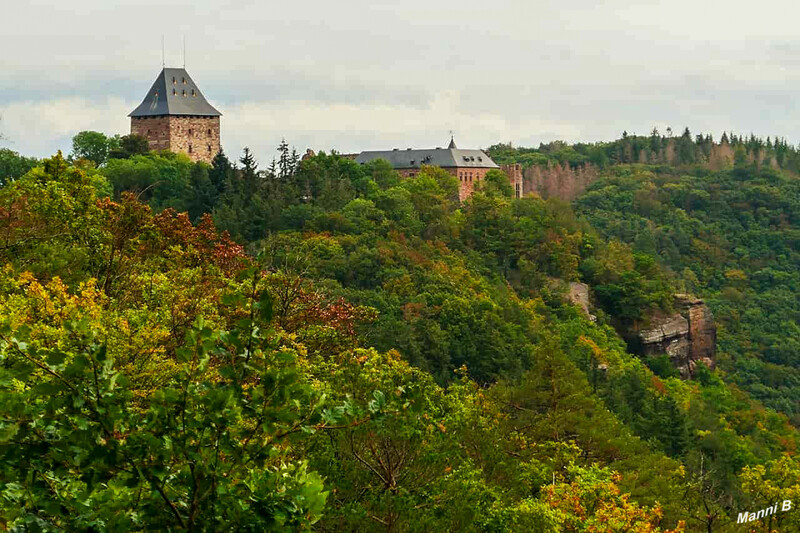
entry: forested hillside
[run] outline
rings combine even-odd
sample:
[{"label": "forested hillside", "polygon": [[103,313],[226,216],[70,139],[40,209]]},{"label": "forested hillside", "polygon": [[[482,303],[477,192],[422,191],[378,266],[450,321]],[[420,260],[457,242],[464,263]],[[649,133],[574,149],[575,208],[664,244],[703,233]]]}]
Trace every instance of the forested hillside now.
[{"label": "forested hillside", "polygon": [[[91,159],[87,152],[35,162],[8,151],[0,161],[0,262],[0,525],[18,531],[240,530],[245,531],[510,531],[601,532],[737,531],[736,514],[790,497],[800,480],[797,446],[798,288],[797,275],[798,185],[792,174],[740,158],[736,168],[714,172],[698,167],[622,165],[600,160],[604,176],[571,206],[556,199],[514,198],[504,174],[492,171],[474,196],[459,205],[456,178],[431,166],[412,179],[402,179],[385,163],[364,165],[324,152],[301,161],[284,145],[265,171],[246,150],[236,165],[221,153],[210,167],[171,153],[147,153],[135,139],[125,139]],[[676,291],[704,296],[719,322],[719,369],[700,367],[690,381],[629,353],[620,331],[671,310]],[[569,301],[567,284],[587,282],[593,295],[592,317]],[[800,527],[800,514],[775,515],[768,527],[787,533]]]}]

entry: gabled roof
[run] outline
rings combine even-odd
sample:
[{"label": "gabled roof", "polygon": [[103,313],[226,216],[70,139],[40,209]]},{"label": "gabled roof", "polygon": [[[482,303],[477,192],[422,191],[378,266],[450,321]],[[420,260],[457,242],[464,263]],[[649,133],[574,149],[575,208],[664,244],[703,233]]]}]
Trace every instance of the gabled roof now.
[{"label": "gabled roof", "polygon": [[181,68],[163,68],[141,104],[128,115],[132,117],[159,116],[168,115],[221,116],[220,112],[209,104],[185,69]]},{"label": "gabled roof", "polygon": [[416,149],[381,151],[365,151],[358,155],[355,160],[361,164],[378,159],[385,159],[396,169],[407,169],[418,168],[424,165],[428,165],[449,168],[461,167],[470,168],[500,168],[489,156],[480,150],[476,150],[449,148],[437,148],[433,149]]}]

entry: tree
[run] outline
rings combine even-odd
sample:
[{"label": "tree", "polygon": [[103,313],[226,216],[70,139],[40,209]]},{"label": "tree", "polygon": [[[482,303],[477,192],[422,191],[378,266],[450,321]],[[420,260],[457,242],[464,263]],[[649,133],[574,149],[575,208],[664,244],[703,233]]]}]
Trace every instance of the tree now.
[{"label": "tree", "polygon": [[31,158],[23,156],[9,149],[4,148],[0,148],[0,187],[1,187],[22,176],[36,166],[38,162],[35,158]]},{"label": "tree", "polygon": [[212,167],[209,173],[209,179],[214,186],[218,195],[223,193],[228,186],[234,175],[234,171],[233,166],[230,161],[221,149],[215,156],[212,162]]},{"label": "tree", "polygon": [[[327,496],[319,476],[309,471],[305,463],[287,458],[292,436],[318,423],[319,397],[296,370],[297,353],[285,349],[275,352],[267,329],[257,327],[270,319],[271,304],[267,293],[254,300],[232,294],[232,298],[254,310],[238,329],[227,331],[213,330],[199,317],[177,353],[177,365],[158,390],[140,399],[131,393],[127,376],[119,370],[101,332],[89,317],[64,324],[72,338],[71,348],[33,344],[26,328],[0,327],[1,384],[0,421],[0,475],[4,479],[0,512],[7,527],[27,529],[135,531],[161,529],[193,531],[213,523],[215,528],[242,531],[282,531],[305,530],[320,517]],[[26,387],[8,387],[11,382],[26,383]]]},{"label": "tree", "polygon": [[150,150],[148,138],[138,135],[131,134],[120,137],[119,141],[119,146],[109,149],[108,158],[126,159],[136,155],[142,155],[147,154]]},{"label": "tree", "polygon": [[92,161],[96,166],[100,166],[104,165],[108,157],[110,150],[118,149],[119,145],[119,139],[112,137],[108,137],[103,133],[95,131],[81,131],[72,138],[72,151],[70,155],[70,159],[86,159]]},{"label": "tree", "polygon": [[507,175],[502,170],[491,169],[480,183],[479,190],[492,194],[498,194],[505,197],[514,197],[514,190]]},{"label": "tree", "polygon": [[299,156],[295,149],[290,150],[287,142],[283,138],[277,149],[279,156],[277,162],[277,177],[280,179],[285,181],[294,176],[295,173],[300,160]]},{"label": "tree", "polygon": [[675,529],[663,530],[658,527],[663,513],[658,505],[652,508],[641,507],[629,500],[629,495],[623,495],[615,483],[620,480],[619,476],[601,468],[578,468],[572,465],[568,470],[570,476],[577,475],[578,480],[554,484],[546,488],[546,501],[553,508],[562,511],[564,518],[563,528],[565,532],[618,533],[683,533],[686,524],[680,523]]},{"label": "tree", "polygon": [[[247,187],[251,187],[255,186],[257,178],[258,164],[249,148],[245,147],[242,155],[239,160],[242,166],[241,169],[242,177]],[[251,188],[250,191],[255,190]]]},{"label": "tree", "polygon": [[[784,456],[765,465],[746,466],[742,471],[740,477],[743,489],[750,498],[752,509],[756,511],[777,504],[777,511],[749,524],[752,528],[759,525],[770,531],[797,531],[800,526],[800,519],[797,515],[796,507],[800,501],[800,465],[796,459],[789,456]],[[783,503],[787,499],[790,503],[790,512],[783,512]]]}]

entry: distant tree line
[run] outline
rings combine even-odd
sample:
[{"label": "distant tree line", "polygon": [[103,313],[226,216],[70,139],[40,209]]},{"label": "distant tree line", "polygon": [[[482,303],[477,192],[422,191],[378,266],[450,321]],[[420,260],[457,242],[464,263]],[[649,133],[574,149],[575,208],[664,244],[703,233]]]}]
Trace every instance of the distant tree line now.
[{"label": "distant tree line", "polygon": [[769,166],[800,174],[800,152],[784,138],[779,136],[763,138],[751,134],[747,136],[725,131],[717,143],[711,134],[693,135],[687,126],[681,135],[674,135],[670,127],[664,135],[655,127],[649,135],[636,135],[623,132],[621,138],[610,142],[568,144],[562,141],[543,143],[537,148],[514,147],[510,144],[495,144],[486,151],[499,164],[517,162],[526,166],[558,164],[576,167],[589,164],[601,168],[619,164],[650,164],[711,166],[715,170],[720,170],[727,165],[755,164],[759,166]]}]

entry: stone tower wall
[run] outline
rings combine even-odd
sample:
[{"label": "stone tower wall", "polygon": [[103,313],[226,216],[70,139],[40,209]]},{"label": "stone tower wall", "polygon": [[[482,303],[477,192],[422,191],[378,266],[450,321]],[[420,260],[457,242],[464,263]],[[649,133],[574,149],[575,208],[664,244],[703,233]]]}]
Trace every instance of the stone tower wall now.
[{"label": "stone tower wall", "polygon": [[165,116],[147,117],[131,117],[131,134],[138,135],[146,138],[149,142],[150,149],[155,151],[166,150],[170,150],[170,130],[169,117]]},{"label": "stone tower wall", "polygon": [[502,165],[501,169],[508,177],[516,198],[520,198],[524,195],[523,174],[523,168],[521,164],[517,163]]},{"label": "stone tower wall", "polygon": [[202,161],[210,164],[220,149],[220,117],[170,116],[170,149],[174,152],[186,153],[194,161]]},{"label": "stone tower wall", "polygon": [[211,164],[213,159],[220,150],[220,117],[180,116],[161,116],[157,117],[131,117],[131,133],[147,137],[151,150],[169,150],[173,152],[186,154],[194,161],[201,161]]}]

